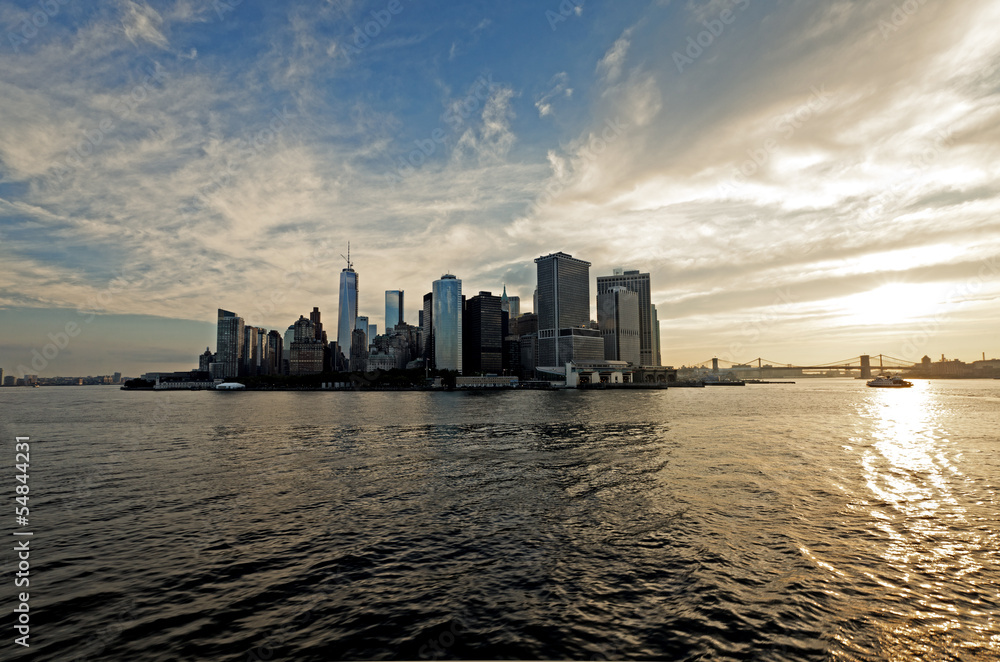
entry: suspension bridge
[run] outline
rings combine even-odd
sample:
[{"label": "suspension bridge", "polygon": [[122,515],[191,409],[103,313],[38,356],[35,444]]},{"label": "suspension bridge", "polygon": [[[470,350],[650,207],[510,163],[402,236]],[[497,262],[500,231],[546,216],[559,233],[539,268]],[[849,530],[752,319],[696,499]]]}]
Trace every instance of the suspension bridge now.
[{"label": "suspension bridge", "polygon": [[[793,364],[770,360],[759,357],[750,361],[740,362],[729,361],[715,357],[693,364],[697,366],[703,366],[712,365],[712,371],[717,373],[724,369],[727,371],[752,369],[774,371],[833,370],[860,371],[860,377],[867,378],[872,377],[872,369],[877,368],[881,370],[899,370],[913,368],[914,362],[882,354],[878,355],[862,355],[843,360],[820,364],[810,365]],[[730,366],[725,368],[722,364]]]}]

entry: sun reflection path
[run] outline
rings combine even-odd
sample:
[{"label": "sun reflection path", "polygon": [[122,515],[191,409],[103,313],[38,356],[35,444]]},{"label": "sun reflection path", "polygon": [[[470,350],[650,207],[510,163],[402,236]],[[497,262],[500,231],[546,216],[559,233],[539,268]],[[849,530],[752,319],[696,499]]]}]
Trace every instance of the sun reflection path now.
[{"label": "sun reflection path", "polygon": [[[924,382],[917,382],[913,388],[895,390],[871,389],[864,394],[860,413],[866,439],[860,439],[862,479],[870,494],[863,501],[869,519],[865,527],[875,542],[873,549],[885,562],[874,567],[856,569],[859,581],[880,586],[886,593],[903,599],[876,601],[866,634],[856,633],[869,642],[861,649],[877,649],[879,657],[895,659],[964,659],[963,653],[1000,660],[1000,639],[997,635],[996,586],[984,578],[983,569],[995,556],[996,534],[968,513],[967,498],[975,489],[960,469],[962,456],[949,437],[947,419],[951,416],[946,399]],[[836,638],[856,649],[860,642],[846,632]]]}]

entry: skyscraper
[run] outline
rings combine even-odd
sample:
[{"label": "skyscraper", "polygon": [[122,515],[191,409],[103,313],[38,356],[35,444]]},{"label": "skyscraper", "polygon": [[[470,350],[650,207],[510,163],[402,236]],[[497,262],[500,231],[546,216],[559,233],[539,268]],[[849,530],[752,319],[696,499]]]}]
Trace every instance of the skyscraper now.
[{"label": "skyscraper", "polygon": [[650,277],[649,273],[641,273],[637,270],[626,271],[620,268],[616,268],[612,276],[597,276],[597,289],[598,295],[610,291],[612,287],[623,286],[629,290],[638,294],[639,300],[641,366],[656,366],[661,364],[654,348],[654,342],[652,316]]},{"label": "skyscraper", "polygon": [[385,294],[385,332],[387,333],[393,329],[396,325],[404,323],[404,290],[387,290]]},{"label": "skyscraper", "polygon": [[501,374],[503,365],[502,306],[502,298],[493,295],[489,292],[481,292],[476,296],[468,299],[463,314],[463,370],[465,374],[475,374],[481,372],[491,374]]},{"label": "skyscraper", "polygon": [[445,274],[440,279],[433,282],[432,293],[432,331],[434,338],[434,360],[436,369],[462,372],[462,304],[461,281],[451,274]]},{"label": "skyscraper", "polygon": [[373,343],[377,335],[377,324],[370,323],[368,326],[368,340],[369,344]]},{"label": "skyscraper", "polygon": [[651,318],[653,345],[652,357],[655,362],[654,365],[659,366],[663,365],[662,362],[660,338],[660,328],[656,306],[651,304]]},{"label": "skyscraper", "polygon": [[[369,335],[369,320],[368,316],[357,316],[356,321],[355,328],[364,332],[365,340],[365,345],[367,346],[371,343],[371,339]],[[352,370],[357,369],[352,366]]]},{"label": "skyscraper", "polygon": [[433,315],[433,291],[424,295],[423,300],[422,322],[424,346],[423,351],[423,356],[428,367],[434,369],[434,362]]},{"label": "skyscraper", "polygon": [[506,287],[504,283],[504,288],[501,297],[501,310],[508,312],[508,317],[511,321],[520,315],[520,300],[518,296],[508,296],[506,292]]},{"label": "skyscraper", "polygon": [[316,374],[323,371],[323,350],[324,346],[321,340],[317,340],[314,325],[310,319],[301,316],[294,324],[294,340],[291,345],[290,356],[290,375],[299,375]]},{"label": "skyscraper", "polygon": [[343,269],[340,275],[338,325],[337,343],[342,354],[341,361],[345,364],[349,363],[349,357],[352,345],[352,334],[356,326],[358,298],[358,275],[354,270],[349,258],[349,251],[348,249],[347,267]]},{"label": "skyscraper", "polygon": [[598,322],[604,341],[604,359],[610,361],[626,361],[638,366],[640,362],[640,324],[638,295],[623,286],[615,286],[609,291],[599,294],[597,298]]},{"label": "skyscraper", "polygon": [[310,321],[312,322],[316,340],[322,340],[323,330],[323,326],[321,320],[321,314],[318,307],[314,307],[312,312],[310,314]]},{"label": "skyscraper", "polygon": [[282,357],[281,374],[290,374],[290,357],[292,343],[295,341],[295,332],[296,326],[294,323],[289,326],[283,336],[282,343]]},{"label": "skyscraper", "polygon": [[239,377],[241,359],[243,355],[244,329],[244,320],[232,312],[218,309],[216,361],[221,364],[221,378]]},{"label": "skyscraper", "polygon": [[589,279],[589,262],[577,259],[565,253],[559,252],[534,259],[537,267],[538,361],[540,366],[559,366],[574,360],[604,360],[603,341],[598,330],[587,328],[590,320]]}]

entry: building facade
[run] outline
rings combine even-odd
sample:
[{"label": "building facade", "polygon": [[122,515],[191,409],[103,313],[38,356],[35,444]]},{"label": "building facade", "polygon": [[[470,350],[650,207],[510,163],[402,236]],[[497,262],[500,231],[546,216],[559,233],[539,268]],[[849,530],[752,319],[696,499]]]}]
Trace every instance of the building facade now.
[{"label": "building facade", "polygon": [[618,267],[611,276],[597,276],[597,289],[598,295],[608,292],[615,287],[624,287],[638,295],[638,299],[640,323],[640,365],[647,366],[660,366],[660,361],[657,338],[654,334],[653,316],[654,312],[651,302],[651,289],[649,273],[641,273],[637,270],[625,270]]},{"label": "building facade", "polygon": [[396,325],[404,323],[404,290],[389,290],[385,292],[385,328],[386,333],[392,330]]},{"label": "building facade", "polygon": [[352,344],[352,334],[356,327],[358,299],[358,275],[349,262],[347,267],[341,271],[340,277],[337,343],[343,356],[337,357],[344,368],[353,369],[349,364],[349,355]]},{"label": "building facade", "polygon": [[623,361],[637,366],[641,365],[639,299],[637,293],[630,291],[623,286],[615,286],[608,291],[598,294],[597,303],[599,329],[604,341],[604,359],[610,361]]},{"label": "building facade", "polygon": [[434,281],[432,289],[432,328],[434,347],[434,365],[437,370],[463,371],[462,343],[463,309],[462,302],[461,280],[450,274],[445,274],[438,280]]},{"label": "building facade", "polygon": [[220,364],[218,372],[222,378],[236,377],[240,375],[241,360],[244,352],[243,344],[244,340],[244,320],[232,312],[218,309],[216,362]]},{"label": "building facade", "polygon": [[587,327],[590,321],[589,269],[590,263],[559,252],[534,259],[537,269],[538,365],[551,366],[562,365],[577,358],[575,351],[583,351],[588,357],[593,355],[598,345],[600,354],[603,359],[603,342],[598,331],[595,338],[588,334],[579,334],[571,330]]},{"label": "building facade", "polygon": [[503,367],[502,298],[495,296],[490,292],[481,292],[476,296],[468,299],[463,314],[463,372],[468,375],[482,373],[498,375],[502,373]]}]

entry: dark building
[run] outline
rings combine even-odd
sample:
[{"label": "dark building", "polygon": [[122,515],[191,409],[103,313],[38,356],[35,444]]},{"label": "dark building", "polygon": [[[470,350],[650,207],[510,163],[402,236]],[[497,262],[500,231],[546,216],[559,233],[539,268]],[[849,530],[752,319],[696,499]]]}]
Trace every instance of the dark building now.
[{"label": "dark building", "polygon": [[367,358],[369,354],[369,349],[366,331],[359,328],[353,331],[351,336],[352,340],[350,355],[350,370],[353,372],[364,372],[367,368]]},{"label": "dark building", "polygon": [[236,377],[240,375],[241,359],[243,355],[244,329],[244,320],[232,312],[218,309],[217,338],[217,361],[219,365],[216,376],[223,378]]},{"label": "dark building", "polygon": [[321,314],[318,307],[314,307],[312,312],[310,314],[310,320],[312,323],[316,340],[323,340],[323,326],[321,320]]},{"label": "dark building", "polygon": [[433,293],[431,292],[424,295],[423,300],[422,322],[424,347],[423,356],[429,368],[434,369],[435,365],[434,358],[433,314]]},{"label": "dark building", "polygon": [[321,373],[324,369],[325,347],[321,339],[317,341],[313,322],[301,315],[294,325],[294,340],[291,344],[289,374],[294,375],[304,375]]},{"label": "dark building", "polygon": [[495,296],[490,292],[480,292],[478,295],[466,300],[463,315],[462,347],[463,351],[463,374],[470,375],[481,373],[500,375],[503,370],[503,315],[501,309],[501,297]]},{"label": "dark building", "polygon": [[[559,252],[534,259],[537,267],[538,362],[538,366],[559,366],[574,360],[599,360],[603,359],[603,342],[598,331],[592,334],[577,334],[576,330],[590,325],[589,269],[590,263]],[[594,338],[601,347],[595,349]]]},{"label": "dark building", "polygon": [[[215,355],[210,350],[210,348],[206,347],[206,351],[201,355],[199,357],[199,366],[198,371],[207,372],[210,370],[211,363],[215,362]],[[120,382],[120,374],[118,379]]]}]

